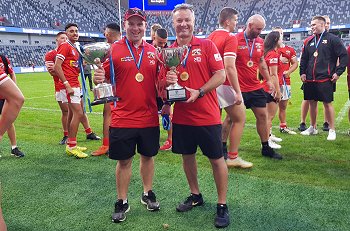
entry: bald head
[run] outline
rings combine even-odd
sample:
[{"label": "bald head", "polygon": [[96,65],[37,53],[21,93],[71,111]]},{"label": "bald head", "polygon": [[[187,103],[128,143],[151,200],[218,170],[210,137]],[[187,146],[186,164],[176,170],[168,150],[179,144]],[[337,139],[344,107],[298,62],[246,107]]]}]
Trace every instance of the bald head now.
[{"label": "bald head", "polygon": [[248,38],[252,39],[256,38],[260,35],[262,31],[265,27],[265,20],[261,15],[257,14],[256,14],[252,16],[247,20],[247,22],[246,33]]}]

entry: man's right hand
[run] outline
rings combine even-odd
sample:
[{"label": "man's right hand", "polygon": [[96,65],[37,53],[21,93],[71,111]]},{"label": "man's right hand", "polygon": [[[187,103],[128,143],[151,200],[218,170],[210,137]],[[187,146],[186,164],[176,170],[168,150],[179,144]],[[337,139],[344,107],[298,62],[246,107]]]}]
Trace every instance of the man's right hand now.
[{"label": "man's right hand", "polygon": [[99,67],[95,70],[94,75],[94,82],[96,83],[100,83],[104,82],[105,78],[105,70],[103,68]]},{"label": "man's right hand", "polygon": [[74,95],[74,91],[70,85],[69,83],[65,85],[67,93],[70,95]]},{"label": "man's right hand", "polygon": [[306,80],[306,74],[302,74],[300,77],[302,82],[305,82]]},{"label": "man's right hand", "polygon": [[174,84],[178,82],[178,77],[176,72],[172,70],[171,70],[167,72],[166,76],[166,80],[167,86],[172,85],[170,84]]}]

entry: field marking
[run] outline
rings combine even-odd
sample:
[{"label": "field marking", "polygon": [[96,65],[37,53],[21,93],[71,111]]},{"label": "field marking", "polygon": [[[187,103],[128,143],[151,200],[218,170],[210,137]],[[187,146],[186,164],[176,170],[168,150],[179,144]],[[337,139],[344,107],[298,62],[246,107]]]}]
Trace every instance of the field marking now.
[{"label": "field marking", "polygon": [[337,127],[344,118],[346,115],[348,111],[348,109],[350,105],[350,100],[347,100],[347,101],[342,108],[338,114],[337,118],[335,120],[335,127]]},{"label": "field marking", "polygon": [[[53,109],[43,108],[29,107],[23,106],[22,109],[24,109],[36,111],[54,112],[58,112],[61,113],[61,110]],[[101,115],[104,113],[100,112],[86,112],[89,114]]]}]

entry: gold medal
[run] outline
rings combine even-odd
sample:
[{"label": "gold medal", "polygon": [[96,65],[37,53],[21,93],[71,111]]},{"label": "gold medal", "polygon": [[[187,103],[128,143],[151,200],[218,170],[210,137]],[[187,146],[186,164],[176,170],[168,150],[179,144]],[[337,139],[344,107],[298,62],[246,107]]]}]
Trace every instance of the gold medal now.
[{"label": "gold medal", "polygon": [[140,73],[137,73],[135,76],[136,81],[138,82],[142,82],[144,80],[144,76]]},{"label": "gold medal", "polygon": [[248,68],[249,67],[253,67],[253,63],[254,64],[252,60],[249,60],[247,63]]},{"label": "gold medal", "polygon": [[186,72],[182,72],[180,75],[180,79],[183,81],[187,81],[189,78],[189,74]]},{"label": "gold medal", "polygon": [[318,52],[316,50],[313,54],[314,57],[317,57],[318,56]]}]

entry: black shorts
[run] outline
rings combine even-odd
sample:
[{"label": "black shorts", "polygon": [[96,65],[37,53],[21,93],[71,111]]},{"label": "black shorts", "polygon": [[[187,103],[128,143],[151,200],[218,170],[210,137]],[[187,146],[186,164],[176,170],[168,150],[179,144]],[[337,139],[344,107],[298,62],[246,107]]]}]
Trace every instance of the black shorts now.
[{"label": "black shorts", "polygon": [[334,100],[333,95],[334,91],[333,84],[330,80],[325,82],[306,82],[304,85],[304,100],[313,100],[328,103],[332,102]]},{"label": "black shorts", "polygon": [[196,153],[198,145],[202,151],[204,155],[211,159],[220,159],[223,155],[222,151],[221,132],[221,125],[201,126],[193,126],[185,125],[173,124],[173,135],[172,152],[178,154],[182,154],[187,155]]},{"label": "black shorts", "polygon": [[0,114],[2,114],[3,107],[5,102],[5,99],[0,99]]},{"label": "black shorts", "polygon": [[257,90],[249,92],[242,92],[244,103],[247,109],[254,107],[266,107],[267,100],[265,92],[262,88]]},{"label": "black shorts", "polygon": [[136,147],[137,145],[137,152],[144,156],[150,157],[154,156],[158,153],[159,147],[159,143],[160,133],[159,126],[155,127],[143,128],[110,128],[109,133],[109,140],[110,144],[109,147],[109,158],[116,160],[127,160],[135,155]]},{"label": "black shorts", "polygon": [[275,99],[274,99],[272,95],[266,92],[265,91],[266,99],[267,99],[267,103],[269,103],[273,102],[277,103]]}]

